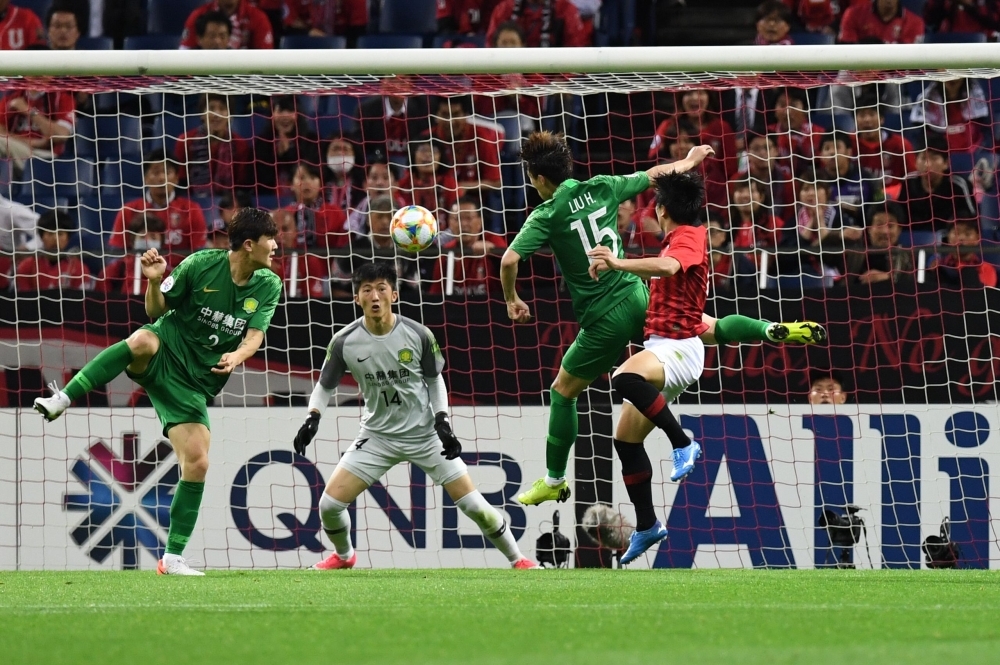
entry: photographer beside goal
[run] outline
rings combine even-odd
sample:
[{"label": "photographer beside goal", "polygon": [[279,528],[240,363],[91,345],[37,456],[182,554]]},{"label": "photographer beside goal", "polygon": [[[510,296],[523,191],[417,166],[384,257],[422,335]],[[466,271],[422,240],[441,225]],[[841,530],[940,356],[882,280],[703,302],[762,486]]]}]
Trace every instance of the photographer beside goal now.
[{"label": "photographer beside goal", "polygon": [[506,557],[514,569],[536,569],[537,565],[521,553],[503,517],[476,489],[461,458],[462,446],[449,425],[447,391],[441,372],[445,362],[432,332],[416,321],[392,312],[392,304],[398,300],[397,275],[391,264],[375,262],[362,265],[353,275],[355,302],[363,309],[363,316],[334,335],[309,404],[309,415],[294,439],[294,450],[301,455],[318,432],[320,420],[334,391],[345,373],[352,373],[365,399],[359,434],[341,458],[318,505],[323,527],[336,550],[312,568],[322,570],[354,568],[358,557],[351,544],[349,505],[396,464],[407,461],[420,467],[437,484],[442,486],[460,510],[476,523],[489,541]]}]

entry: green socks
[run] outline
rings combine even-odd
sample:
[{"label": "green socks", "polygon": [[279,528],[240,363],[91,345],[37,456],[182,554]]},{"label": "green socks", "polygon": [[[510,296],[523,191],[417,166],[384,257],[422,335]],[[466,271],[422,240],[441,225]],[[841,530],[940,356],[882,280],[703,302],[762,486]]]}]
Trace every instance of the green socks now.
[{"label": "green socks", "polygon": [[568,459],[577,438],[579,426],[579,419],[576,406],[578,400],[566,398],[554,390],[550,388],[550,417],[548,429],[546,452],[546,461],[549,478],[564,478]]},{"label": "green socks", "polygon": [[166,549],[166,554],[182,555],[193,531],[198,515],[205,483],[180,480],[176,488],[170,510],[170,524]]},{"label": "green socks", "polygon": [[133,360],[133,355],[126,341],[121,341],[105,349],[83,367],[71,380],[66,386],[63,392],[73,401],[77,400],[96,387],[103,386],[123,372]]},{"label": "green socks", "polygon": [[734,342],[770,341],[766,334],[767,328],[771,326],[769,322],[740,315],[729,315],[717,320],[715,328],[715,337],[718,344],[723,345]]}]

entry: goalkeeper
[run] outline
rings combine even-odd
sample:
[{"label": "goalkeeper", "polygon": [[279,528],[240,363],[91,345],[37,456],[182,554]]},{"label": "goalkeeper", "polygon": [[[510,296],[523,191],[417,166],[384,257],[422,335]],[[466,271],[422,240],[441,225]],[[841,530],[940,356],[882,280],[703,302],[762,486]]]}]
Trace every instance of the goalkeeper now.
[{"label": "goalkeeper", "polygon": [[[599,246],[608,246],[615,257],[625,258],[617,230],[618,204],[648,190],[652,178],[671,173],[683,173],[695,168],[715,152],[709,145],[695,146],[685,159],[628,176],[597,176],[582,183],[571,178],[573,159],[565,139],[545,131],[531,134],[520,151],[531,183],[544,201],[533,211],[501,260],[501,280],[510,320],[524,324],[532,318],[528,306],[518,297],[515,287],[518,265],[546,244],[552,249],[567,285],[581,329],[575,341],[564,354],[559,372],[550,390],[550,409],[546,451],[547,475],[517,497],[520,503],[533,506],[550,500],[565,501],[571,494],[565,475],[568,458],[578,433],[577,399],[586,387],[613,367],[631,340],[642,337],[650,291],[639,276],[615,270],[595,282],[588,273],[592,260],[587,254]],[[705,332],[700,336],[706,344],[762,341],[817,342],[825,339],[826,333],[817,323],[770,323],[734,314],[717,320],[704,314]]]},{"label": "goalkeeper", "polygon": [[233,370],[255,354],[262,342],[281,294],[281,281],[270,269],[278,229],[268,212],[254,208],[243,208],[235,214],[228,230],[231,250],[217,249],[201,251],[186,257],[165,280],[166,260],[153,248],[141,256],[141,269],[148,282],[145,298],[145,311],[154,322],[140,328],[127,339],[105,349],[79,371],[61,392],[53,381],[51,397],[35,399],[34,406],[49,422],[59,417],[72,402],[124,372],[146,390],[177,457],[182,474],[170,506],[170,524],[165,554],[158,564],[158,574],[200,576],[204,574],[189,567],[182,555],[194,528],[200,508],[208,465],[210,434],[206,404],[221,391]]},{"label": "goalkeeper", "polygon": [[475,487],[461,456],[462,446],[450,427],[446,387],[441,372],[445,362],[433,334],[421,324],[392,312],[392,306],[398,299],[396,270],[389,263],[368,263],[359,267],[352,276],[356,301],[364,315],[334,335],[309,404],[309,413],[294,440],[294,450],[301,455],[318,432],[320,419],[344,374],[351,373],[365,397],[360,433],[338,462],[318,506],[322,523],[335,551],[312,567],[319,570],[352,569],[358,560],[351,542],[350,504],[395,465],[406,461],[419,467],[448,493],[455,505],[478,525],[488,540],[503,554],[514,569],[536,569],[536,564],[522,555],[504,518]]}]

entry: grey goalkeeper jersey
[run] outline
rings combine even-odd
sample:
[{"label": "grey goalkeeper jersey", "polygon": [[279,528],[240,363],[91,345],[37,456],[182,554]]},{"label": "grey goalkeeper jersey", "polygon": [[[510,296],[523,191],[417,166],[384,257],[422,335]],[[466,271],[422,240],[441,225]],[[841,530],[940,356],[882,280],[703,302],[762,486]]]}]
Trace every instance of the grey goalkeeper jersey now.
[{"label": "grey goalkeeper jersey", "polygon": [[361,317],[337,333],[331,341],[319,380],[322,387],[330,391],[337,386],[346,372],[350,373],[358,384],[364,397],[364,409],[361,421],[361,429],[398,440],[421,442],[433,433],[434,417],[425,380],[439,376],[444,366],[444,359],[433,333],[420,323],[397,314],[393,330],[383,336],[375,336],[365,326]]}]

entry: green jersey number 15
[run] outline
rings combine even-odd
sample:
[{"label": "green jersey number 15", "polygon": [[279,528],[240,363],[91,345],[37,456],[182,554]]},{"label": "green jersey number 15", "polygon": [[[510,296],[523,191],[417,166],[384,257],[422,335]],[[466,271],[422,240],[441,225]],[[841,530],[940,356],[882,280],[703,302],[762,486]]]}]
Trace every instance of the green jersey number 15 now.
[{"label": "green jersey number 15", "polygon": [[611,248],[616,257],[619,253],[619,236],[615,228],[599,228],[598,221],[607,214],[607,207],[602,207],[588,215],[590,235],[582,220],[573,220],[569,227],[577,231],[585,252],[589,253],[593,248],[601,244],[601,241],[607,238],[611,241]]}]

